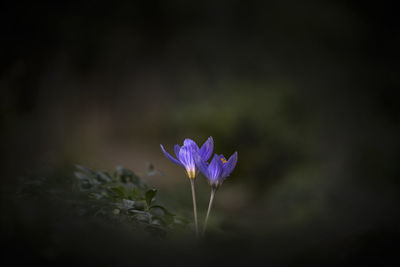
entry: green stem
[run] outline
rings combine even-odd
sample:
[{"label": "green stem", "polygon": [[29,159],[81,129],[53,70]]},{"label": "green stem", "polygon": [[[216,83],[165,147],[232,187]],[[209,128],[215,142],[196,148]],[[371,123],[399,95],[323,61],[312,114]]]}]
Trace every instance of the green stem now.
[{"label": "green stem", "polygon": [[195,223],[195,228],[196,236],[198,236],[199,235],[198,226],[197,212],[196,199],[194,183],[194,179],[190,179],[191,184],[191,188],[193,201],[194,219]]},{"label": "green stem", "polygon": [[203,236],[205,233],[208,221],[209,216],[212,206],[213,200],[215,195],[216,189],[217,188],[213,187],[211,188],[211,192],[209,204],[207,214],[205,220],[204,226],[203,229]]}]

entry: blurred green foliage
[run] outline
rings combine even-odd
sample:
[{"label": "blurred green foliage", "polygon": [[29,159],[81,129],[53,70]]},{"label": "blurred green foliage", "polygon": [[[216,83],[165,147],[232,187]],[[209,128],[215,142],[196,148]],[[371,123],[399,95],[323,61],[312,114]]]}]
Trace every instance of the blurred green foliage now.
[{"label": "blurred green foliage", "polygon": [[[35,198],[45,199],[65,206],[69,209],[73,210],[72,214],[81,217],[92,218],[96,218],[103,222],[108,222],[119,225],[124,225],[135,231],[144,232],[159,238],[164,238],[171,230],[183,230],[187,229],[188,221],[184,218],[172,213],[160,203],[156,200],[157,189],[151,188],[143,182],[141,178],[132,171],[119,165],[111,174],[103,171],[95,171],[76,164],[75,179],[53,182],[51,178],[43,178],[26,181],[19,192],[19,196],[24,200]],[[65,188],[71,188],[69,193]]]},{"label": "blurred green foliage", "polygon": [[112,174],[100,171],[94,171],[77,164],[78,171],[74,172],[77,179],[77,187],[79,191],[86,194],[90,203],[92,204],[90,213],[95,216],[102,216],[106,218],[113,218],[119,221],[131,223],[144,227],[146,231],[156,232],[161,235],[165,234],[167,230],[184,227],[188,224],[186,220],[170,212],[156,201],[157,189],[149,188],[135,173],[128,169],[118,166]]}]

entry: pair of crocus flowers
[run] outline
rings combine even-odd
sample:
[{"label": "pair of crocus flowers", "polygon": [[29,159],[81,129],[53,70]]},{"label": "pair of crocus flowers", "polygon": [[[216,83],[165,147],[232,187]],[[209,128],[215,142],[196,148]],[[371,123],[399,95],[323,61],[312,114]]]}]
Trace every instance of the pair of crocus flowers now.
[{"label": "pair of crocus flowers", "polygon": [[183,147],[176,144],[174,148],[176,157],[176,159],[166,151],[162,145],[160,145],[163,152],[169,160],[176,164],[184,167],[187,175],[191,183],[193,202],[195,229],[197,236],[198,234],[198,229],[197,210],[194,183],[195,179],[200,171],[207,179],[211,187],[211,192],[208,210],[207,213],[203,229],[203,234],[204,234],[207,224],[215,193],[218,188],[234,169],[237,162],[237,151],[227,160],[222,154],[215,154],[209,164],[208,162],[213,152],[214,143],[212,137],[209,137],[200,149],[192,139],[184,139]]}]

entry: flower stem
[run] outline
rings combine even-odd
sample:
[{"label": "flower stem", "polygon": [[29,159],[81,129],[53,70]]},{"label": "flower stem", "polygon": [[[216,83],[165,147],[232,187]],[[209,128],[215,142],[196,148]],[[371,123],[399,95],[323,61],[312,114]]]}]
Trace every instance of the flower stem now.
[{"label": "flower stem", "polygon": [[200,235],[199,234],[198,225],[197,212],[196,199],[194,183],[194,179],[190,179],[191,187],[193,202],[194,218],[195,224],[195,228],[196,236]]},{"label": "flower stem", "polygon": [[211,189],[211,192],[209,204],[206,217],[205,220],[204,227],[203,225],[203,230],[202,234],[204,235],[206,230],[208,220],[212,205],[216,190],[215,186],[214,188],[213,186]]}]

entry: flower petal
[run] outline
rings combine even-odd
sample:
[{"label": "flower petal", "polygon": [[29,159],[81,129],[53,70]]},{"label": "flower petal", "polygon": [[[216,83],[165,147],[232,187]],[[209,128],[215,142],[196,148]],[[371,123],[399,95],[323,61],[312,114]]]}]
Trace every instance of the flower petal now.
[{"label": "flower petal", "polygon": [[194,178],[194,177],[196,173],[196,166],[195,164],[194,155],[196,152],[193,147],[189,146],[182,146],[179,152],[179,159],[185,168],[188,174],[189,178]]},{"label": "flower petal", "polygon": [[182,165],[182,163],[170,155],[164,148],[160,143],[160,146],[163,152],[169,160],[170,160],[174,163],[178,165]]},{"label": "flower petal", "polygon": [[208,161],[211,156],[213,152],[213,148],[214,144],[212,136],[211,138],[210,136],[202,146],[199,152],[199,154],[204,161]]},{"label": "flower petal", "polygon": [[174,148],[176,157],[179,159],[179,152],[181,148],[180,146],[176,144]]},{"label": "flower petal", "polygon": [[208,166],[208,165],[202,158],[199,154],[200,153],[195,153],[194,156],[196,166],[205,177],[207,178],[209,177]]},{"label": "flower petal", "polygon": [[192,140],[188,138],[184,140],[184,146],[188,146],[191,147],[196,151],[200,150],[199,149],[198,145]]},{"label": "flower petal", "polygon": [[208,167],[209,178],[210,182],[217,182],[219,179],[221,175],[222,169],[222,162],[219,155],[215,154],[213,158]]},{"label": "flower petal", "polygon": [[223,169],[221,175],[222,178],[225,178],[230,175],[230,174],[234,169],[236,165],[238,157],[237,154],[237,152],[235,152],[229,159],[225,164],[224,162],[222,169]]}]

